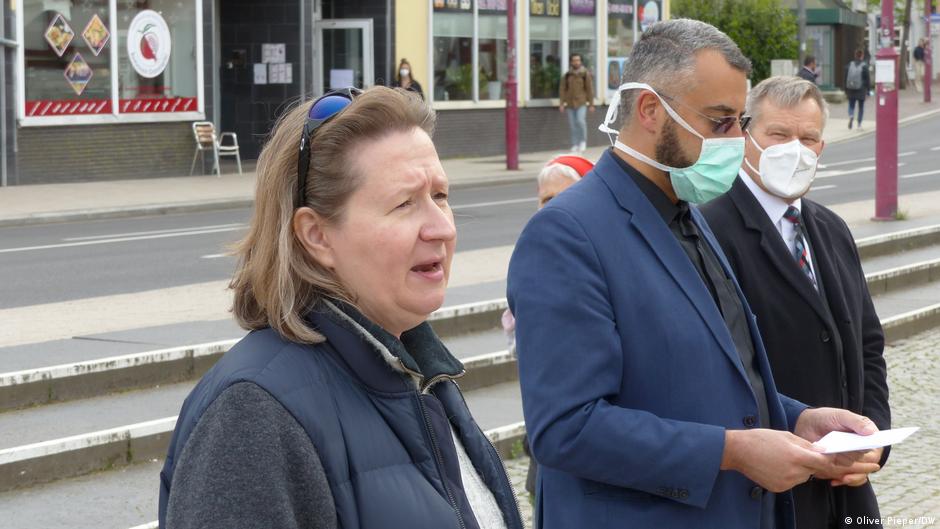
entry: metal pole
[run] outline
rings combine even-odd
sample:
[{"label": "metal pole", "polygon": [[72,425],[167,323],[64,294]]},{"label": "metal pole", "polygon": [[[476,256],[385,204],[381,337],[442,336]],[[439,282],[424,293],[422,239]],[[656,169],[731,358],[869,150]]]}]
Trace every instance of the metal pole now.
[{"label": "metal pole", "polygon": [[931,24],[932,6],[933,0],[925,0],[925,17],[926,25],[924,55],[924,70],[922,83],[924,88],[924,103],[931,103],[931,88],[933,76],[932,59],[931,30]]},{"label": "metal pole", "polygon": [[798,7],[797,11],[798,21],[798,32],[799,48],[798,52],[799,64],[798,68],[801,68],[806,54],[806,9],[805,0],[798,0]]},{"label": "metal pole", "polygon": [[515,12],[516,0],[508,0],[507,5],[507,78],[505,86],[506,107],[505,112],[506,154],[506,169],[519,170],[518,115],[518,105],[516,71],[516,57],[517,59]]},{"label": "metal pole", "polygon": [[[877,82],[876,101],[876,175],[875,220],[895,220],[898,208],[898,98],[896,86],[898,78],[897,64],[898,54],[894,47],[894,0],[882,0],[882,19],[880,33],[880,48],[876,55],[877,61],[876,68],[878,72],[876,77],[882,77],[882,82]],[[885,75],[884,69],[890,70],[890,75]]]}]

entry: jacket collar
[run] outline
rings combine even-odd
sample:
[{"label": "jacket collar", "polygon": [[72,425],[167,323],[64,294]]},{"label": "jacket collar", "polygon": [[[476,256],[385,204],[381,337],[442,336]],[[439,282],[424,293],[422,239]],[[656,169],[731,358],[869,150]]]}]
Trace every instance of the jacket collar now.
[{"label": "jacket collar", "polygon": [[[323,300],[315,311],[322,314],[333,323],[365,343],[372,352],[394,370],[409,376],[416,387],[424,391],[437,381],[448,378],[456,378],[465,374],[464,365],[450,353],[434,332],[429,323],[425,322],[403,333],[400,340],[367,318],[352,305],[338,300]],[[327,334],[328,342],[332,338]]]},{"label": "jacket collar", "polygon": [[[632,166],[622,167],[614,157],[613,149],[608,149],[592,170],[606,185],[621,208],[631,213],[630,223],[647,243],[664,267],[694,306],[708,327],[723,351],[743,378],[748,378],[724,320],[711,295],[698,272],[663,219],[626,171],[637,171]],[[693,220],[704,237],[704,241],[718,257],[725,272],[729,277],[733,277],[717,243],[706,228],[704,220],[695,208],[691,208]],[[741,304],[746,307],[746,301]]]}]

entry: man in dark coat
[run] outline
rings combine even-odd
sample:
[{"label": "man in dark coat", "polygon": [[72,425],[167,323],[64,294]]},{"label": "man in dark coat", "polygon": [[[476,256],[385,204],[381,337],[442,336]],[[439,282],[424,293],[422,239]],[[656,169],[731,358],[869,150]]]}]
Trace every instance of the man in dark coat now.
[{"label": "man in dark coat", "polygon": [[[880,429],[890,428],[883,331],[872,302],[853,239],[844,221],[828,209],[803,197],[815,176],[817,157],[823,148],[822,133],[827,113],[825,101],[814,84],[795,77],[774,77],[759,83],[748,96],[746,111],[753,119],[748,126],[745,162],[730,192],[701,207],[725,254],[758,321],[778,390],[812,406],[841,407],[870,417]],[[858,475],[838,481],[812,480],[793,489],[798,529],[827,529],[844,526],[847,517],[879,518],[877,499],[865,476]],[[888,449],[867,452],[866,459],[884,465]]]},{"label": "man in dark coat", "polygon": [[811,55],[807,55],[804,59],[802,67],[798,73],[797,76],[808,81],[815,83],[817,78],[816,71],[817,65],[816,58]]}]

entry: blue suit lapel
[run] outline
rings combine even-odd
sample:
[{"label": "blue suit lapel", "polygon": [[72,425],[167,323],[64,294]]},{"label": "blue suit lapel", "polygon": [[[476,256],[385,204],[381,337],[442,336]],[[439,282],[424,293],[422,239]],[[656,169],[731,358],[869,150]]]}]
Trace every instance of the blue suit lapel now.
[{"label": "blue suit lapel", "polygon": [[[742,377],[748,380],[729,332],[719,310],[706,286],[692,263],[660,216],[628,175],[624,174],[611,151],[607,151],[598,162],[594,170],[604,181],[611,190],[620,206],[631,213],[630,223],[644,239],[703,319],[723,351]],[[714,241],[709,241],[714,251],[715,246]]]}]

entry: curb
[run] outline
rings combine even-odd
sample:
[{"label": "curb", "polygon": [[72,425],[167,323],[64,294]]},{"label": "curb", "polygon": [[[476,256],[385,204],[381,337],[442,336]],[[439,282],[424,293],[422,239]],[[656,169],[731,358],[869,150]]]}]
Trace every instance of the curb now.
[{"label": "curb", "polygon": [[940,258],[930,260],[894,268],[866,275],[866,280],[871,295],[875,296],[897,290],[940,280]]},{"label": "curb", "polygon": [[878,235],[855,240],[861,260],[872,258],[936,244],[940,244],[940,224],[905,230],[882,235]]},{"label": "curb", "polygon": [[221,210],[248,207],[252,207],[254,199],[223,199],[217,200],[197,201],[112,208],[102,208],[32,214],[19,217],[10,217],[0,218],[0,228],[28,226],[57,223],[112,219],[142,216],[151,216]]}]

